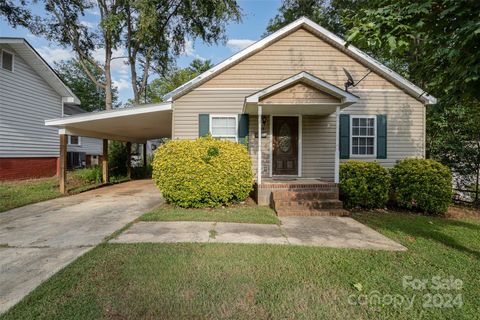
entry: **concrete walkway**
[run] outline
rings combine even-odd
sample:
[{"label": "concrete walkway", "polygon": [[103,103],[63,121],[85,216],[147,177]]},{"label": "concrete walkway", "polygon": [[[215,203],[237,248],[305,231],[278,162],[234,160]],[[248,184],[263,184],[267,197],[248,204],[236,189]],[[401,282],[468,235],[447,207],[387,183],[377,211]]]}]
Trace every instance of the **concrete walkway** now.
[{"label": "concrete walkway", "polygon": [[316,246],[339,248],[347,248],[402,251],[407,249],[399,244],[351,218],[341,217],[283,217],[281,226],[276,225],[211,222],[141,222],[137,223],[116,238],[110,241],[114,243],[135,243],[146,242],[163,243],[186,242],[231,243],[301,245]]},{"label": "concrete walkway", "polygon": [[11,210],[0,214],[0,314],[16,303],[42,282],[81,255],[103,241],[108,236],[150,209],[162,203],[162,199],[158,190],[150,180],[139,180],[102,188],[76,195],[47,201]]}]

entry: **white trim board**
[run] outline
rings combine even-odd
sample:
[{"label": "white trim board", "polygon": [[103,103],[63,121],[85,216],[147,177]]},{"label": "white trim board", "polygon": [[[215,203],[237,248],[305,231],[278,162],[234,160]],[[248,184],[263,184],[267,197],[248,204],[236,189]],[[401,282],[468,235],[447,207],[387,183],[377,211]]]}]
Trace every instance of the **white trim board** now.
[{"label": "white trim board", "polygon": [[45,126],[60,126],[88,121],[106,119],[140,114],[151,113],[155,112],[172,110],[170,103],[164,103],[160,104],[143,106],[127,108],[123,108],[105,111],[87,113],[74,115],[66,117],[47,120],[45,120]]},{"label": "white trim board", "polygon": [[251,55],[261,50],[287,35],[301,28],[305,28],[317,36],[354,58],[367,67],[395,84],[409,94],[426,104],[435,104],[438,100],[427,93],[422,89],[357,48],[352,45],[347,45],[346,41],[305,17],[302,17],[282,28],[270,35],[260,40],[241,51],[172,91],[164,96],[164,100],[171,101],[185,94],[225,70]]}]

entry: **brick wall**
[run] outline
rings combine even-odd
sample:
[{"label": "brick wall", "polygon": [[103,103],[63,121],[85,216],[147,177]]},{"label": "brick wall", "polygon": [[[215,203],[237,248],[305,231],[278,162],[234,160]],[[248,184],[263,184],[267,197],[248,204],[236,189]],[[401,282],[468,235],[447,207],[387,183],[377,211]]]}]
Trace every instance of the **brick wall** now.
[{"label": "brick wall", "polygon": [[58,157],[50,157],[48,158],[0,158],[0,180],[11,180],[55,176],[58,171]]}]

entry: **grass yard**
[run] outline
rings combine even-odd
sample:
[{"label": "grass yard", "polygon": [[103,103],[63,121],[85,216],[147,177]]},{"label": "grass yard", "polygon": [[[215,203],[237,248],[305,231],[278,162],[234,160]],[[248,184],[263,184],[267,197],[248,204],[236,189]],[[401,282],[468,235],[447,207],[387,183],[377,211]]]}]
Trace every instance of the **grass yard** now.
[{"label": "grass yard", "polygon": [[38,179],[4,182],[0,182],[0,212],[6,211],[18,207],[33,203],[55,198],[61,196],[58,187],[58,178],[44,178],[42,179]]},{"label": "grass yard", "polygon": [[[480,223],[394,213],[360,213],[354,217],[408,247],[408,252],[392,252],[266,245],[214,244],[138,244],[130,245],[104,244],[94,249],[48,280],[2,317],[2,319],[256,319],[463,319],[478,319],[480,307],[480,281],[478,272],[480,268]],[[415,290],[402,287],[402,276],[411,276],[418,279],[430,279],[434,276],[445,278],[452,276],[463,281],[463,287],[458,290]],[[463,306],[453,308],[423,307],[428,294],[461,294]],[[365,305],[359,299],[362,294],[368,295],[416,297],[410,309],[404,304],[394,308],[389,302]]]},{"label": "grass yard", "polygon": [[[50,178],[45,178],[22,180],[0,182],[0,212],[6,211],[12,209],[30,204],[48,200],[62,196],[63,196],[59,191],[59,183],[58,178],[54,177]],[[67,184],[69,188],[69,194],[75,194],[97,188],[103,184],[97,183],[86,181],[80,178],[75,171],[67,173]],[[111,183],[113,184],[128,181],[129,179],[125,177],[111,177]]]},{"label": "grass yard", "polygon": [[280,223],[274,211],[268,207],[260,207],[255,205],[247,204],[223,208],[209,209],[187,209],[165,205],[145,214],[138,219],[141,221],[210,221],[227,222],[248,223],[271,224],[276,224]]}]

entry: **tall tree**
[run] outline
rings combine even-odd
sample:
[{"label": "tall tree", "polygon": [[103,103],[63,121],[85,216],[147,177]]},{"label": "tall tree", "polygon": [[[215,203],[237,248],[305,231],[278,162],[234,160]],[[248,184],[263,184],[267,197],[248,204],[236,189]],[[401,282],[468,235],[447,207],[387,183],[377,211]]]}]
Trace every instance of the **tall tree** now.
[{"label": "tall tree", "polygon": [[29,27],[30,23],[33,18],[31,12],[27,7],[27,0],[20,0],[15,3],[9,0],[0,0],[0,16],[7,20],[9,24],[15,27],[19,25],[25,27]]},{"label": "tall tree", "polygon": [[302,17],[306,17],[324,27],[330,31],[342,36],[347,32],[347,27],[343,21],[343,17],[346,10],[356,10],[364,6],[364,4],[369,0],[283,0],[276,16],[270,20],[267,26],[265,36],[276,31],[294,21]]},{"label": "tall tree", "polygon": [[480,99],[480,69],[480,2],[468,0],[428,0],[422,1],[400,0],[374,0],[369,2],[369,6],[360,10],[350,11],[347,19],[352,28],[349,32],[348,40],[360,46],[379,52],[383,57],[401,60],[407,67],[408,76],[417,83],[421,84],[430,92],[446,100],[453,102],[465,99]]},{"label": "tall tree", "polygon": [[241,17],[240,8],[235,0],[130,0],[125,0],[124,9],[126,20],[126,35],[125,40],[131,72],[131,80],[135,103],[139,103],[141,95],[147,85],[149,74],[153,70],[161,74],[167,72],[169,65],[179,54],[183,52],[187,43],[197,38],[209,44],[215,43],[225,39],[224,33],[226,25],[229,21],[240,21]]},{"label": "tall tree", "polygon": [[[66,47],[72,48],[76,55],[77,60],[90,80],[100,89],[105,91],[105,109],[112,109],[113,99],[113,92],[111,66],[113,58],[113,50],[119,47],[121,43],[121,36],[124,24],[124,17],[121,9],[124,0],[97,0],[96,3],[86,0],[45,0],[45,17],[37,24],[31,28],[32,33],[46,36],[47,39],[55,42]],[[91,30],[79,21],[85,15],[85,11],[95,8],[99,9],[100,19],[98,28]],[[104,61],[97,61],[93,56],[94,50],[103,51]],[[92,74],[91,66],[99,71]],[[103,78],[95,76],[101,74]]]},{"label": "tall tree", "polygon": [[[66,61],[55,62],[54,68],[63,80],[81,101],[81,108],[88,112],[101,110],[105,109],[105,91],[97,87],[90,79],[79,62],[75,59],[71,59]],[[104,74],[99,69],[94,66],[87,64],[91,74],[97,79],[104,81]],[[118,93],[116,88],[112,88],[112,102],[114,107],[118,107]]]},{"label": "tall tree", "polygon": [[210,69],[213,65],[210,60],[206,60],[194,59],[187,68],[180,68],[174,67],[164,73],[161,77],[154,80],[148,85],[147,94],[147,102],[161,102],[163,96],[202,73]]}]

